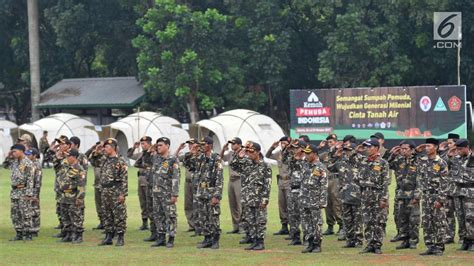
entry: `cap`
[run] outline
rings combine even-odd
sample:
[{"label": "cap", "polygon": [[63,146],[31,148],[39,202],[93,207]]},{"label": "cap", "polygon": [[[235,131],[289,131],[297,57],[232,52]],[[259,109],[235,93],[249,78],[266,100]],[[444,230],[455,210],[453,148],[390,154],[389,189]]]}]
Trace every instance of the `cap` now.
[{"label": "cap", "polygon": [[415,142],[411,140],[402,140],[399,145],[401,146],[402,145],[407,144],[411,147],[409,148],[415,148],[416,146]]},{"label": "cap", "polygon": [[69,140],[73,143],[78,146],[80,146],[81,141],[80,140],[77,136],[74,136],[69,139]]},{"label": "cap", "polygon": [[310,142],[310,138],[306,135],[301,135],[300,134],[299,139],[302,139],[304,142],[309,143]]},{"label": "cap", "polygon": [[291,142],[291,138],[287,136],[284,136],[279,139],[280,142],[283,141]]},{"label": "cap", "polygon": [[156,143],[162,142],[168,145],[170,145],[170,139],[166,137],[161,137],[157,139]]},{"label": "cap", "polygon": [[64,135],[61,135],[61,136],[55,139],[58,143],[64,144],[67,139],[68,141],[68,137]]},{"label": "cap", "polygon": [[147,142],[151,143],[152,142],[152,138],[148,136],[143,136],[140,140],[140,142]]},{"label": "cap", "polygon": [[372,138],[365,140],[362,144],[365,146],[369,147],[373,146],[378,147],[380,146],[380,144],[378,140],[379,139],[373,138]]},{"label": "cap", "polygon": [[185,143],[189,144],[193,144],[197,143],[197,140],[194,138],[190,138],[190,139],[185,142]]},{"label": "cap", "polygon": [[448,135],[448,139],[452,139],[457,140],[460,138],[460,135],[453,133],[449,133]]},{"label": "cap", "polygon": [[18,150],[24,152],[25,152],[25,146],[21,144],[17,144],[13,145],[10,149],[11,150]]},{"label": "cap", "polygon": [[72,149],[68,152],[68,156],[72,156],[77,158],[79,155],[79,153],[77,149]]},{"label": "cap", "polygon": [[242,144],[242,140],[238,137],[234,137],[232,140],[228,141],[228,143],[235,144],[243,145]]},{"label": "cap", "polygon": [[245,148],[247,149],[245,150],[251,151],[255,151],[259,152],[261,151],[261,147],[258,143],[254,142],[247,142],[247,144]]},{"label": "cap", "polygon": [[433,138],[428,138],[425,143],[428,144],[430,144],[439,145],[439,141],[437,139]]},{"label": "cap", "polygon": [[343,142],[350,141],[351,143],[355,143],[356,142],[356,138],[352,135],[347,135],[343,138]]},{"label": "cap", "polygon": [[345,146],[344,145],[343,150],[348,150],[350,151],[355,149],[357,145],[355,143],[351,142],[349,146]]},{"label": "cap", "polygon": [[40,154],[38,150],[39,149],[34,148],[30,148],[30,149],[25,151],[25,155],[33,155],[38,157]]},{"label": "cap", "polygon": [[332,140],[330,139],[334,140],[337,140],[337,135],[335,134],[331,134],[327,136],[326,139],[327,140]]},{"label": "cap", "polygon": [[104,143],[104,147],[106,145],[114,145],[112,146],[117,147],[117,140],[113,138],[111,138],[107,139]]},{"label": "cap", "polygon": [[461,139],[457,140],[455,144],[457,148],[458,147],[469,147],[469,141],[466,139]]},{"label": "cap", "polygon": [[376,132],[376,133],[370,136],[370,138],[382,139],[383,140],[385,139],[383,134],[380,132]]},{"label": "cap", "polygon": [[310,144],[306,146],[303,151],[308,154],[313,153],[317,153],[318,149],[318,147],[317,146],[313,144]]},{"label": "cap", "polygon": [[296,148],[298,147],[301,148],[305,148],[307,145],[307,143],[301,140],[293,140],[293,144],[292,142],[291,146]]},{"label": "cap", "polygon": [[202,138],[200,142],[200,144],[213,144],[213,139],[211,137],[207,136],[203,138]]}]

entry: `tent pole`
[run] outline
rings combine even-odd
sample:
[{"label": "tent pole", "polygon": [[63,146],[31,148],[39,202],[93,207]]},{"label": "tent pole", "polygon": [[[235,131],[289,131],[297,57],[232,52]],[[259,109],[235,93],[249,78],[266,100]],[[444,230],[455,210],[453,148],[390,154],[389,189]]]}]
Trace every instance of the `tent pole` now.
[{"label": "tent pole", "polygon": [[[137,128],[138,136],[139,140],[141,138],[140,131],[140,107],[138,107],[137,120]],[[140,152],[141,150],[141,144],[138,149],[139,149]],[[132,131],[133,133],[133,130]]]}]

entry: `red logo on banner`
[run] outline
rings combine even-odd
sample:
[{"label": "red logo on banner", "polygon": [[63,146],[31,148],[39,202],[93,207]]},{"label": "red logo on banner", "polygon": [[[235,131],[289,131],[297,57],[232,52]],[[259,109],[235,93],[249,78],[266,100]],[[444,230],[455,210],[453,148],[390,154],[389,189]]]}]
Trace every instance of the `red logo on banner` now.
[{"label": "red logo on banner", "polygon": [[324,117],[328,117],[331,115],[330,112],[330,108],[328,107],[323,107],[321,108],[297,108],[296,111],[296,116],[298,117],[311,116],[315,116],[319,117],[323,116]]},{"label": "red logo on banner", "polygon": [[453,111],[459,111],[461,108],[462,101],[456,96],[452,96],[448,101],[448,105],[450,110]]}]

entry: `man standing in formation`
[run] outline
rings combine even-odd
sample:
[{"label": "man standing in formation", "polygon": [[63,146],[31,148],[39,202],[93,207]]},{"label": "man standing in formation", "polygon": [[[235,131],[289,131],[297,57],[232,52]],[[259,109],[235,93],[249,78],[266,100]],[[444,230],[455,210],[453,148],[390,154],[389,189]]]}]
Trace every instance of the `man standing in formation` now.
[{"label": "man standing in formation", "polygon": [[40,227],[41,214],[40,209],[40,193],[42,181],[42,168],[40,160],[40,155],[39,151],[35,148],[30,148],[29,150],[25,151],[25,155],[31,160],[34,166],[34,180],[33,191],[32,210],[33,208],[32,215],[32,228],[31,232],[33,237],[37,237],[39,235]]}]

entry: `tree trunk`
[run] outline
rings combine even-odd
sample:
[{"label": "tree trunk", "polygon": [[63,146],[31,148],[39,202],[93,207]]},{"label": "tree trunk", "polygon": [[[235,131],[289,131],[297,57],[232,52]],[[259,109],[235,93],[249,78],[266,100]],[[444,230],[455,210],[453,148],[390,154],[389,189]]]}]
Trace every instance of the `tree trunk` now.
[{"label": "tree trunk", "polygon": [[38,0],[27,0],[28,20],[29,44],[30,73],[31,99],[31,118],[32,122],[39,120],[40,116],[37,106],[40,100],[40,65],[39,42],[39,33],[38,10]]},{"label": "tree trunk", "polygon": [[188,101],[187,105],[188,111],[190,116],[191,124],[196,124],[197,121],[199,121],[199,113],[196,101],[196,94],[195,94],[191,91],[188,95]]}]

